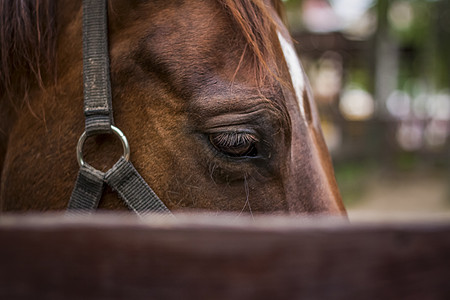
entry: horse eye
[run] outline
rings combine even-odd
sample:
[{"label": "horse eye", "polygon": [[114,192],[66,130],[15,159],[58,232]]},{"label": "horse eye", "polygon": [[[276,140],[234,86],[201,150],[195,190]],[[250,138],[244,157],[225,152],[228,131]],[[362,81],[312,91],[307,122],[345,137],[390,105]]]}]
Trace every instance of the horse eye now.
[{"label": "horse eye", "polygon": [[256,147],[256,143],[259,141],[256,136],[250,133],[244,132],[223,132],[219,133],[209,134],[210,143],[219,151],[228,156],[233,157],[255,157],[259,154]]}]

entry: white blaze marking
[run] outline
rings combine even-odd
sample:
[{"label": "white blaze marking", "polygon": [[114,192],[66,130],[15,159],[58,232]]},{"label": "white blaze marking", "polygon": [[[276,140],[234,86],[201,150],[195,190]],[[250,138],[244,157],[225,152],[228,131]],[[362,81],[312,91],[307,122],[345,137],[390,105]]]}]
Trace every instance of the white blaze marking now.
[{"label": "white blaze marking", "polygon": [[291,43],[288,42],[278,30],[278,37],[289,71],[291,79],[292,84],[295,92],[300,112],[304,120],[306,121],[306,118],[304,108],[303,100],[304,81],[303,74],[299,60],[295,50]]}]

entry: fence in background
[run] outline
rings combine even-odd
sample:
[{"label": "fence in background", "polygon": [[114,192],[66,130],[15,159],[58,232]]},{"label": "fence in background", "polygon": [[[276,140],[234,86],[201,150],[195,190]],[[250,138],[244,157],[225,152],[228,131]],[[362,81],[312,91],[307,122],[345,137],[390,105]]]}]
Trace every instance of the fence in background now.
[{"label": "fence in background", "polygon": [[56,215],[25,216],[3,215],[0,220],[0,298],[97,299],[322,299],[450,299],[450,223],[389,223],[351,224],[337,220],[320,219],[316,220],[287,217],[258,217],[254,220],[222,216],[184,215],[174,220],[145,219],[140,220],[127,216],[111,215],[71,218]]}]

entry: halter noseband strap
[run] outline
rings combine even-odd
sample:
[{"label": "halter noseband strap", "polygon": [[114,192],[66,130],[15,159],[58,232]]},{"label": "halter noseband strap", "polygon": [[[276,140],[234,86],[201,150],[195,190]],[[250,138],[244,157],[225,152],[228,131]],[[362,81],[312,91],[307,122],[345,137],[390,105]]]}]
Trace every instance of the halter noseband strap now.
[{"label": "halter noseband strap", "polygon": [[[83,0],[83,67],[84,99],[85,131],[80,138],[77,147],[77,155],[80,168],[74,188],[68,206],[70,212],[76,211],[89,212],[97,208],[103,191],[104,183],[108,184],[125,201],[129,208],[139,215],[150,213],[162,213],[171,215],[169,210],[142,178],[129,160],[129,147],[125,136],[114,124],[112,107],[107,32],[107,5],[105,0]],[[104,173],[84,162],[82,152],[83,144],[87,137],[105,133],[114,133],[121,139],[124,150],[124,154],[108,172]]]}]

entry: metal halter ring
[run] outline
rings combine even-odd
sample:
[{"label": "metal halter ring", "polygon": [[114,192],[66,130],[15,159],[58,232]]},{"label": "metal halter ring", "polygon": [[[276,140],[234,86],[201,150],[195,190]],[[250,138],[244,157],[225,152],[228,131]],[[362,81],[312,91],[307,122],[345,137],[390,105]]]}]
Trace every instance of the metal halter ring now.
[{"label": "metal halter ring", "polygon": [[[130,157],[130,148],[126,137],[120,129],[112,125],[111,124],[111,129],[114,134],[119,138],[122,144],[123,148],[123,156],[126,161],[128,161]],[[83,146],[87,138],[86,131],[84,131],[80,137],[78,141],[77,148],[77,160],[80,167],[84,166],[85,162],[83,158]]]}]

